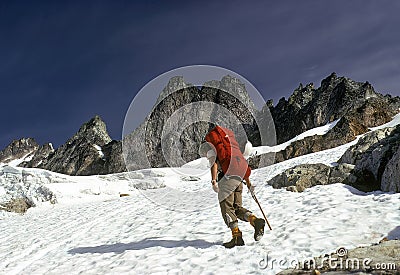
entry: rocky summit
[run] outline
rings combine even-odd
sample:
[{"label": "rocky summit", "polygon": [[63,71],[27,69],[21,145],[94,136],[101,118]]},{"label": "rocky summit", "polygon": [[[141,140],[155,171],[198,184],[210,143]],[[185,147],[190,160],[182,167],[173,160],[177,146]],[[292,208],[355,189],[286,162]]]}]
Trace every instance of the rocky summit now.
[{"label": "rocky summit", "polygon": [[53,149],[47,146],[43,146],[38,149],[30,161],[22,163],[21,166],[28,167],[35,167],[70,175],[82,175],[105,174],[125,171],[124,163],[122,159],[121,146],[121,141],[112,141],[107,131],[105,122],[98,116],[96,116],[81,126],[78,132],[74,135],[64,144],[54,151]]},{"label": "rocky summit", "polygon": [[[234,129],[237,138],[243,150],[248,135],[253,144],[259,143],[260,139],[255,122],[256,110],[243,84],[237,78],[226,76],[219,81],[214,80],[206,83],[200,88],[184,82],[183,77],[175,77],[171,79],[160,95],[152,111],[141,126],[123,139],[128,168],[132,170],[151,167],[177,166],[199,158],[198,149],[208,131],[214,127],[214,123],[222,125],[230,125],[238,128],[243,126],[246,133],[242,135]],[[179,157],[174,157],[174,148],[179,148],[180,152]],[[224,113],[224,109],[229,110],[231,117]],[[174,130],[164,134],[165,130],[170,128]],[[182,163],[173,161],[182,158]]]},{"label": "rocky summit", "polygon": [[[347,119],[346,123],[351,130],[355,132],[366,131],[366,129],[359,128],[358,122],[367,127],[375,126],[387,122],[393,115],[399,111],[400,105],[400,101],[398,97],[384,96],[374,91],[372,85],[368,82],[357,82],[345,77],[339,77],[334,72],[321,82],[321,86],[316,89],[312,83],[305,86],[301,84],[288,99],[282,98],[275,107],[269,101],[269,107],[275,123],[278,144],[289,140],[307,130],[324,125],[338,119]],[[361,111],[361,115],[357,114]]]},{"label": "rocky summit", "polygon": [[39,148],[39,144],[32,138],[23,138],[21,139],[12,141],[6,148],[1,151],[0,152],[0,163],[7,163],[11,161],[25,157],[34,152]]},{"label": "rocky summit", "polygon": [[277,153],[274,161],[279,162],[295,157],[336,147],[355,140],[358,135],[368,132],[370,127],[378,126],[391,120],[393,116],[400,111],[400,98],[382,94],[375,92],[372,86],[367,82],[357,82],[345,77],[338,77],[334,72],[327,78],[322,80],[320,88],[315,89],[313,83],[305,86],[301,84],[287,100],[281,99],[275,108],[269,100],[268,105],[275,123],[278,144],[289,140],[307,130],[338,120],[335,126],[324,135],[315,135],[293,142],[283,150]]},{"label": "rocky summit", "polygon": [[[372,85],[367,82],[357,82],[345,77],[339,77],[334,72],[325,79],[321,81],[321,86],[315,90],[313,82],[305,86],[301,84],[288,99],[281,98],[275,108],[270,101],[270,108],[275,124],[278,143],[282,143],[308,130],[342,118],[350,112],[362,107],[367,101],[374,98],[383,103],[385,107],[391,113],[398,113],[399,103],[398,97],[394,99],[389,96],[384,96],[374,91]],[[379,116],[371,122],[382,119]]]}]

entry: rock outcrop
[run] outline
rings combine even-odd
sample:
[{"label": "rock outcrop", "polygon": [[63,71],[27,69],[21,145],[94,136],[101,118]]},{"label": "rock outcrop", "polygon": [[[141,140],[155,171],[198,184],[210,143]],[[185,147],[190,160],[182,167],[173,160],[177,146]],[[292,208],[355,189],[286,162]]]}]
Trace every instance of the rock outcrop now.
[{"label": "rock outcrop", "polygon": [[125,172],[127,171],[126,167],[125,162],[122,155],[122,141],[113,140],[112,141],[101,147],[104,154],[104,158],[102,160],[104,161],[104,165],[102,170],[98,171],[98,174],[109,174]]},{"label": "rock outcrop", "polygon": [[275,188],[281,188],[285,187],[290,191],[304,191],[304,189],[317,185],[324,185],[338,182],[350,185],[364,192],[369,192],[379,190],[387,192],[400,192],[400,176],[399,172],[400,156],[400,125],[397,126],[374,131],[365,135],[354,145],[347,150],[339,160],[339,166],[331,167],[321,164],[304,164],[288,169],[267,182]]},{"label": "rock outcrop", "polygon": [[399,193],[400,191],[400,166],[399,168],[400,160],[400,148],[399,146],[387,164],[381,178],[381,190],[386,191],[395,192]]},{"label": "rock outcrop", "polygon": [[39,147],[39,144],[32,138],[23,138],[21,139],[12,141],[6,148],[1,151],[0,152],[0,163],[7,163],[13,160],[19,159],[25,157],[26,157],[30,154],[34,153]]},{"label": "rock outcrop", "polygon": [[40,145],[38,149],[33,152],[32,153],[29,161],[24,161],[18,166],[23,167],[37,167],[42,164],[42,162],[48,158],[50,154],[54,153],[54,149],[51,143],[46,143],[48,144]]},{"label": "rock outcrop", "polygon": [[354,145],[347,150],[339,161],[341,163],[347,163],[355,165],[354,173],[358,178],[358,185],[366,185],[375,186],[375,189],[390,192],[400,192],[400,183],[398,175],[400,159],[400,125],[395,127],[378,130],[367,134]]},{"label": "rock outcrop", "polygon": [[13,199],[5,203],[0,203],[0,210],[3,210],[9,212],[13,212],[21,214],[25,213],[28,209],[32,207],[32,206],[29,201],[23,198],[15,198],[17,199]]},{"label": "rock outcrop", "polygon": [[49,183],[66,182],[65,178],[54,176],[47,172],[35,173],[37,172],[18,168],[11,167],[6,165],[7,166],[0,167],[0,185],[2,191],[0,195],[0,210],[3,210],[11,212],[23,213],[28,209],[35,206],[39,203],[47,201],[54,203],[57,201],[56,196],[45,184]]},{"label": "rock outcrop", "polygon": [[301,192],[308,188],[318,185],[324,185],[336,183],[343,183],[352,185],[356,181],[356,177],[352,173],[354,166],[347,164],[342,164],[332,167],[322,164],[303,164],[286,170],[280,174],[270,179],[267,183],[275,188],[285,188],[289,191],[297,192]]}]

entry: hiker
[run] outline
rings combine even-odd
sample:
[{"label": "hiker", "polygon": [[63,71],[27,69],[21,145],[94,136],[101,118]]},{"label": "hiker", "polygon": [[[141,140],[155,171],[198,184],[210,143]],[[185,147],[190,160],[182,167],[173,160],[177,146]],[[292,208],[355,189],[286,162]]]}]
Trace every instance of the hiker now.
[{"label": "hiker", "polygon": [[265,220],[257,217],[250,211],[242,206],[242,201],[243,179],[251,192],[254,192],[254,186],[251,185],[249,178],[251,171],[246,160],[242,154],[232,131],[216,125],[205,137],[206,142],[200,148],[200,156],[208,158],[211,168],[211,181],[213,190],[218,193],[218,197],[222,216],[226,224],[232,230],[232,240],[222,244],[227,248],[231,248],[235,246],[243,246],[244,242],[242,237],[242,233],[239,229],[238,224],[238,219],[249,222],[255,228],[254,239],[257,241],[261,239],[264,233]]}]

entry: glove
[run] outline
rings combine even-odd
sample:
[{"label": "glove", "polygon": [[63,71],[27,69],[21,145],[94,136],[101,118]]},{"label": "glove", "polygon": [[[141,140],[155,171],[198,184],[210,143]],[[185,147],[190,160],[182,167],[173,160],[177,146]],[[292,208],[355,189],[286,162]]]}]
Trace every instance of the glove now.
[{"label": "glove", "polygon": [[218,193],[219,192],[219,188],[217,182],[216,181],[212,181],[212,187],[214,191],[214,192]]},{"label": "glove", "polygon": [[248,190],[251,195],[253,195],[255,190],[255,186],[254,185],[250,185],[249,187],[248,185]]}]

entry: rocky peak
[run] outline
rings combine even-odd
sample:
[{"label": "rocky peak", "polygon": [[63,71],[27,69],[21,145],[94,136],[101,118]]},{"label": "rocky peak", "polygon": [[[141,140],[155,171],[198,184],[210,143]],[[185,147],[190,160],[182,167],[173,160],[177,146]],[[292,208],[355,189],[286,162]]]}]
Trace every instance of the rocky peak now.
[{"label": "rocky peak", "polygon": [[186,83],[183,77],[184,76],[175,76],[170,79],[167,84],[162,91],[158,97],[156,105],[162,101],[162,100],[175,92],[189,87],[193,87],[193,85],[189,83]]},{"label": "rocky peak", "polygon": [[336,73],[334,72],[333,71],[330,75],[321,81],[321,89],[329,89],[327,88],[332,87],[336,86],[338,78]]},{"label": "rocky peak", "polygon": [[[223,92],[228,93],[241,101],[246,107],[251,109],[247,111],[255,112],[255,106],[248,93],[244,84],[237,78],[233,77],[229,75],[225,75],[220,81],[216,80],[209,81],[204,83],[202,91],[206,93],[210,93],[210,89],[206,88],[214,88]],[[218,104],[227,105],[227,98],[233,99],[232,96],[226,96],[218,97],[217,95],[216,99],[210,100]]]},{"label": "rocky peak", "polygon": [[374,90],[374,89],[371,84],[368,81],[364,83],[362,89],[363,87],[364,95],[365,99],[374,98],[380,97],[379,96]]},{"label": "rocky peak", "polygon": [[371,97],[377,97],[382,96],[374,91],[373,87],[368,81],[364,82],[357,82],[347,77],[339,77],[335,74],[337,73],[333,73],[329,76],[321,81],[321,87],[317,90],[321,93],[328,93],[326,94],[332,93],[331,97],[338,97],[342,96],[351,97],[361,100],[367,99]]},{"label": "rocky peak", "polygon": [[289,97],[288,102],[289,105],[294,105],[298,108],[302,108],[308,104],[313,98],[315,91],[314,87],[312,83],[308,84],[304,88],[302,83],[300,83],[298,88],[294,90],[293,94]]},{"label": "rocky peak", "polygon": [[82,125],[77,133],[45,159],[39,163],[37,167],[61,173],[72,175],[78,175],[101,174],[106,166],[106,161],[101,148],[112,141],[107,132],[105,122],[98,116],[96,116]]},{"label": "rocky peak", "polygon": [[[241,95],[239,94],[244,94],[245,89],[245,85],[237,78],[233,77],[229,75],[227,75],[223,77],[220,82],[220,88],[224,90],[228,91],[231,93]],[[247,91],[246,94],[247,96]]]},{"label": "rocky peak", "polygon": [[79,130],[71,139],[72,140],[79,139],[83,137],[89,141],[89,142],[102,146],[108,143],[112,140],[108,134],[105,122],[97,115],[90,120],[82,125]]},{"label": "rocky peak", "polygon": [[276,125],[277,139],[278,143],[284,142],[307,130],[324,125],[335,120],[342,118],[351,111],[356,109],[364,105],[369,101],[374,101],[376,106],[387,106],[388,118],[392,114],[397,112],[400,105],[400,98],[395,98],[387,97],[375,92],[371,84],[367,82],[357,82],[345,77],[338,77],[335,72],[320,82],[321,86],[315,90],[311,83],[305,87],[301,84],[287,100],[281,99],[276,107],[270,106],[271,113],[274,119]]},{"label": "rocky peak", "polygon": [[9,162],[13,160],[21,158],[33,152],[38,149],[39,145],[33,138],[24,138],[17,140],[13,140],[6,148],[1,151],[0,152],[0,162],[8,163]]},{"label": "rocky peak", "polygon": [[[247,92],[244,84],[238,79],[228,75],[219,80],[214,80],[204,83],[202,87],[197,87],[186,83],[182,77],[175,77],[170,80],[160,96],[162,100],[157,103],[152,112],[146,119],[145,123],[140,127],[130,134],[124,140],[125,151],[129,169],[138,169],[150,167],[163,167],[168,165],[167,160],[169,153],[161,150],[163,142],[163,148],[173,148],[176,144],[181,150],[181,156],[183,160],[187,162],[198,158],[198,148],[205,136],[212,126],[208,121],[213,121],[215,119],[221,123],[226,123],[234,119],[225,117],[220,108],[227,108],[236,119],[229,125],[239,126],[244,125],[245,130],[249,135],[253,134],[255,141],[257,137],[254,121],[254,106]],[[161,140],[163,129],[170,119],[172,114],[176,114],[174,118],[176,127],[175,132]],[[197,107],[195,103],[200,101],[215,103],[209,105],[211,110],[203,110]],[[191,118],[201,118],[199,122],[188,125],[183,129],[177,129],[188,121],[188,111]],[[175,112],[182,107],[187,107],[185,112]],[[245,145],[245,140],[241,143],[242,139],[237,135],[238,143]],[[184,163],[174,163],[175,167]],[[241,125],[236,125],[237,121]],[[258,144],[252,140],[253,144]],[[143,158],[147,161],[142,162]]]},{"label": "rocky peak", "polygon": [[[369,127],[377,126],[390,120],[392,116],[400,111],[400,98],[382,95],[375,92],[371,84],[358,82],[332,74],[321,82],[321,87],[315,89],[312,83],[305,85],[301,84],[288,99],[282,98],[276,107],[270,99],[259,113],[255,109],[244,84],[238,79],[228,75],[219,80],[208,81],[200,88],[185,82],[182,76],[177,76],[170,79],[158,98],[158,102],[141,126],[124,138],[124,145],[119,141],[112,141],[107,132],[105,124],[98,115],[82,125],[76,134],[71,137],[67,142],[55,151],[50,145],[44,145],[38,149],[38,145],[32,142],[24,141],[11,145],[0,153],[0,159],[6,155],[5,151],[10,152],[18,151],[29,152],[30,144],[36,153],[29,163],[23,163],[29,167],[37,167],[71,175],[83,175],[113,173],[125,171],[126,167],[121,153],[124,152],[130,170],[151,167],[164,167],[169,165],[161,149],[179,147],[182,159],[187,162],[198,158],[197,148],[213,125],[207,122],[220,113],[220,107],[227,108],[236,118],[236,126],[244,128],[248,138],[255,147],[260,145],[258,128],[254,120],[254,115],[261,117],[270,110],[274,120],[278,143],[282,143],[307,130],[341,119],[325,136],[308,137],[287,147],[284,152],[279,152],[276,156],[283,155],[282,160],[301,155],[334,147],[353,140],[355,136],[367,132]],[[189,107],[183,112],[174,116],[173,131],[166,136],[162,147],[161,135],[165,125],[174,113],[182,107]],[[206,112],[194,104],[199,101],[210,102],[211,109]],[[186,125],[188,113],[191,118],[201,117],[201,121]],[[226,122],[229,118],[222,116],[218,120]],[[246,140],[237,135],[239,143]],[[26,151],[11,148],[21,148],[28,147]],[[389,178],[397,175],[388,172]]]}]

